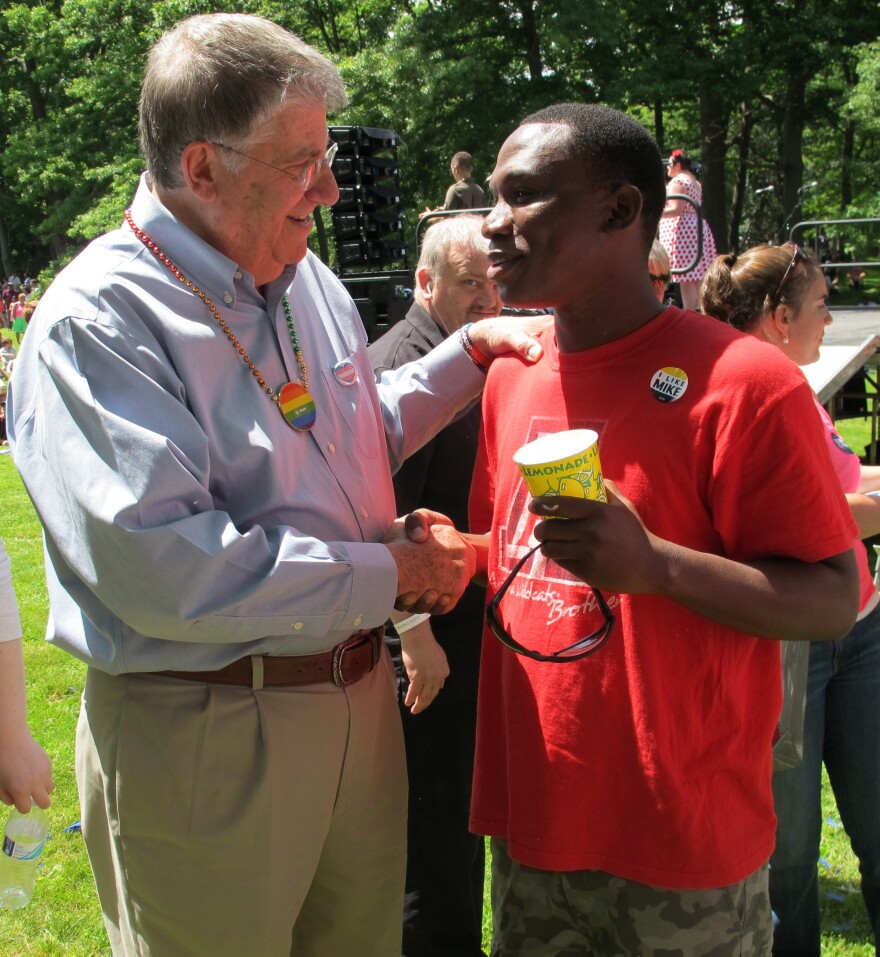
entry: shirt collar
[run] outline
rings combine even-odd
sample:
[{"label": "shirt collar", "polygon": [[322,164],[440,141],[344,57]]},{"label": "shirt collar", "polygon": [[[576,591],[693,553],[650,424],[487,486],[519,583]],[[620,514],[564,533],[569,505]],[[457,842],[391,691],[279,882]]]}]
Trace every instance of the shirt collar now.
[{"label": "shirt collar", "polygon": [[420,332],[433,348],[439,345],[445,338],[444,333],[433,319],[427,310],[415,301],[404,318]]}]

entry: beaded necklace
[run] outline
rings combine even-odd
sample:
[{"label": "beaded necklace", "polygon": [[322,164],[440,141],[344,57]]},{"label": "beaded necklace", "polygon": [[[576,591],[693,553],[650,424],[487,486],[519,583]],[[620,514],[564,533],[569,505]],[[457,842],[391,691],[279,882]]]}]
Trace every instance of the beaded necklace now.
[{"label": "beaded necklace", "polygon": [[271,387],[242,344],[207,294],[186,277],[174,263],[148,235],[136,225],[129,208],[125,213],[125,219],[135,235],[170,271],[178,280],[192,290],[204,303],[233,347],[239,354],[259,385],[277,406],[286,422],[296,431],[309,431],[317,420],[315,403],[308,390],[308,369],[302,349],[299,343],[294,320],[287,294],[281,296],[287,326],[298,368],[299,382],[286,382],[276,390]]}]

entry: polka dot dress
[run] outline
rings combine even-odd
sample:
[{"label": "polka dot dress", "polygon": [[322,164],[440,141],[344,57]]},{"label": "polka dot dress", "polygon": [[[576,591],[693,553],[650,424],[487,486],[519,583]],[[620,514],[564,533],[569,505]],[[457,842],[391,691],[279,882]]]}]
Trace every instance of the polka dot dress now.
[{"label": "polka dot dress", "polygon": [[[698,219],[696,211],[692,205],[683,201],[685,208],[681,215],[661,218],[659,228],[659,239],[668,252],[672,268],[686,268],[693,263],[697,253],[697,227]],[[711,263],[717,255],[713,236],[704,218],[702,225],[703,229],[703,253],[699,262],[688,273],[672,275],[672,282],[698,282],[703,279]],[[702,190],[699,182],[689,176],[680,174],[671,179],[667,186],[667,195],[678,194],[690,196],[699,205],[702,201]]]}]

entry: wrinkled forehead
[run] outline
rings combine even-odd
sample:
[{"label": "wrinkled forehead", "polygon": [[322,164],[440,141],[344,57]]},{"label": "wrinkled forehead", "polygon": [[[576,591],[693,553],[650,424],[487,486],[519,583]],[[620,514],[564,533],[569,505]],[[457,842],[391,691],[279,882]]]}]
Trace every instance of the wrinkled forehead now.
[{"label": "wrinkled forehead", "polygon": [[561,163],[572,159],[571,129],[563,124],[530,123],[519,127],[509,136],[500,149],[494,170],[490,178],[490,186],[494,191],[508,177],[515,175],[542,175]]},{"label": "wrinkled forehead", "polygon": [[480,235],[474,237],[474,243],[463,241],[455,244],[449,248],[446,255],[440,264],[440,272],[448,277],[453,276],[473,275],[484,276],[488,268],[488,241]]}]

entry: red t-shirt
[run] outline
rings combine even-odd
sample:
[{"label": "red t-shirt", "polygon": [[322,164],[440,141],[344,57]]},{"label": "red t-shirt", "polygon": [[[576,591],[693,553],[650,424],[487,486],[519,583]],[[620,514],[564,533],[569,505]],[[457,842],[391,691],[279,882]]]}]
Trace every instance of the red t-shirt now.
[{"label": "red t-shirt", "polygon": [[[737,632],[654,595],[606,595],[617,619],[611,639],[596,655],[578,662],[548,665],[517,656],[486,631],[482,656],[472,830],[508,839],[511,857],[527,865],[554,871],[593,869],[667,888],[715,888],[743,879],[768,859],[774,847],[771,745],[782,701],[779,644]],[[471,529],[490,532],[490,598],[530,542],[535,519],[526,509],[529,497],[511,457],[518,447],[546,432],[570,428],[596,429],[603,471],[636,506],[648,530],[688,547],[741,560],[783,555],[814,562],[850,549],[856,530],[830,463],[809,387],[800,372],[778,350],[698,314],[670,308],[645,327],[618,341],[576,354],[559,355],[552,332],[545,336],[546,355],[535,367],[510,357],[493,362],[484,395],[484,425],[471,500]],[[537,553],[501,604],[503,621],[520,643],[541,650],[563,647],[590,632],[600,623],[585,585]]]}]

